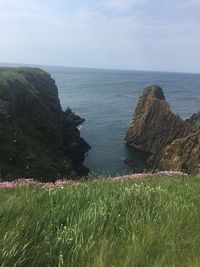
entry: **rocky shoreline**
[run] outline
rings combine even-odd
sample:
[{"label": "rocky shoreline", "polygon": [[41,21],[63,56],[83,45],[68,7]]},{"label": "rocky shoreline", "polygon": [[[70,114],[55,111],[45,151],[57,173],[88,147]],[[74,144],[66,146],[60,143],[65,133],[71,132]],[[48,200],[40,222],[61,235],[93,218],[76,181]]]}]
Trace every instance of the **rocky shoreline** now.
[{"label": "rocky shoreline", "polygon": [[[81,137],[78,127],[86,120],[75,114],[69,107],[64,111],[62,110],[58,96],[58,90],[54,81],[49,74],[42,70],[37,68],[0,68],[0,176],[0,180],[13,180],[20,177],[27,177],[46,182],[54,182],[59,179],[79,179],[80,176],[87,176],[89,169],[83,165],[86,154],[90,148],[89,144]],[[146,153],[148,158],[147,163],[151,166],[150,170],[156,172],[170,170],[191,173],[199,173],[200,169],[200,111],[192,115],[190,119],[185,120],[172,112],[161,87],[156,85],[145,88],[139,99],[132,121],[128,130],[124,141],[130,147]],[[134,168],[135,164],[133,159],[125,159],[124,163]]]}]

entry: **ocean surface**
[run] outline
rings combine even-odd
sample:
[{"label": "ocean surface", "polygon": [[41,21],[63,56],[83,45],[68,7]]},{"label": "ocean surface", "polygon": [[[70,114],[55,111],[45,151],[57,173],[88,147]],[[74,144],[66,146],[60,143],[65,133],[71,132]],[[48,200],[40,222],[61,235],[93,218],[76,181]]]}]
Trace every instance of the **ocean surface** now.
[{"label": "ocean surface", "polygon": [[[145,87],[154,84],[158,84],[163,87],[167,101],[170,103],[172,110],[183,118],[187,118],[200,109],[200,74],[163,73],[159,72],[126,71],[87,69],[56,67],[42,67],[46,70],[51,73],[52,77],[54,78],[59,89],[59,95],[63,109],[65,109],[69,106],[73,111],[86,119],[86,121],[80,129],[82,137],[90,144],[92,148],[89,152],[85,160],[85,165],[91,169],[91,173],[106,174],[114,175],[128,173],[132,171],[139,171],[145,168],[144,159],[144,155],[128,148],[123,142],[124,137],[131,121],[132,117],[139,95]],[[127,166],[123,160],[127,158],[132,159],[136,165],[132,168]]]},{"label": "ocean surface", "polygon": [[[154,84],[160,85],[163,89],[167,100],[170,104],[173,112],[177,113],[184,119],[189,117],[200,109],[200,74],[172,73],[156,72],[112,70],[86,69],[76,68],[42,66],[41,68],[49,72],[55,80],[58,87],[61,104],[63,109],[69,107],[76,113],[87,120],[85,122],[80,129],[81,135],[92,147],[85,159],[85,165],[90,168],[91,174],[106,174],[114,175],[140,171],[146,168],[144,161],[144,155],[127,147],[123,142],[124,137],[131,121],[134,110],[136,106],[138,97],[145,87]],[[136,165],[132,168],[127,166],[123,160],[127,158],[132,159]]]}]

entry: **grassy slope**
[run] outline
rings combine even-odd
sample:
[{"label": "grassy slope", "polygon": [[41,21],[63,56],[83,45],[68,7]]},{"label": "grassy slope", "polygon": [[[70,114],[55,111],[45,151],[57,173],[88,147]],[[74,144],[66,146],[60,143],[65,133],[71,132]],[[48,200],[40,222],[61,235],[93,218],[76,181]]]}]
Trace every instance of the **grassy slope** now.
[{"label": "grassy slope", "polygon": [[119,183],[103,182],[87,182],[80,185],[59,189],[24,188],[0,189],[0,266],[11,267],[17,266],[32,267],[38,266],[101,267],[117,267],[174,266],[199,266],[200,258],[200,176],[184,178],[152,178],[144,180],[126,181]]}]

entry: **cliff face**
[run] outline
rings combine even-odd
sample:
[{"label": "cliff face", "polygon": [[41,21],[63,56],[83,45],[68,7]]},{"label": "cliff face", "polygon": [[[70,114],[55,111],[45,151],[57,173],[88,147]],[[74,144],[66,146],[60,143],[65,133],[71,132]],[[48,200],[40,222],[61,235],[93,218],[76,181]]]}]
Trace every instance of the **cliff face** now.
[{"label": "cliff face", "polygon": [[165,101],[165,97],[161,87],[157,86],[152,86],[146,88],[143,93],[140,97],[133,117],[133,121],[130,126],[126,135],[125,140],[126,143],[139,149],[149,152],[153,154],[158,152],[165,146],[173,141],[173,140],[187,136],[191,129],[190,123],[183,120],[177,115],[176,115],[171,112],[169,104]]},{"label": "cliff face", "polygon": [[29,177],[52,180],[57,178],[66,176],[72,178],[78,175],[87,174],[88,169],[82,165],[85,154],[90,147],[81,137],[77,127],[79,122],[84,122],[81,118],[72,113],[69,109],[65,112],[62,111],[58,95],[58,91],[54,81],[49,74],[39,69],[27,68],[0,68],[0,163],[0,178]]},{"label": "cliff face", "polygon": [[198,172],[200,161],[200,146],[199,142],[200,136],[199,137],[200,123],[200,112],[194,115],[189,119],[185,121],[177,115],[171,112],[169,104],[166,102],[164,94],[161,87],[157,86],[152,86],[145,89],[143,93],[140,97],[133,117],[133,121],[128,130],[124,141],[129,145],[144,151],[150,152],[153,155],[149,158],[149,162],[154,169],[167,170],[171,169],[174,170],[182,170],[190,172]]},{"label": "cliff face", "polygon": [[152,157],[150,161],[154,164],[154,168],[162,170],[175,170],[182,171],[190,173],[200,173],[200,131],[197,131],[197,132],[189,134],[187,137],[175,140],[169,145],[164,148],[157,154]]},{"label": "cliff face", "polygon": [[187,120],[192,126],[194,130],[200,130],[200,110],[199,112],[192,115],[191,118],[190,118]]}]

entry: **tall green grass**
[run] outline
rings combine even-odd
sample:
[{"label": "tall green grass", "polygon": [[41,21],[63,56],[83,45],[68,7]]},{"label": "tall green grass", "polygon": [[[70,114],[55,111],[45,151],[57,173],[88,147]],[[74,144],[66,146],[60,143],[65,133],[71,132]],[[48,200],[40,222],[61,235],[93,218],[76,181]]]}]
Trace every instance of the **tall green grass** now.
[{"label": "tall green grass", "polygon": [[48,266],[57,267],[67,266],[72,267],[123,267],[176,266],[180,267],[189,266],[200,266],[200,176],[180,178],[176,177],[151,178],[143,180],[134,180],[115,183],[103,181],[95,182],[86,182],[80,185],[74,185],[61,189],[43,189],[39,187],[28,187],[5,189],[0,189],[0,266],[5,267],[44,267]]}]

